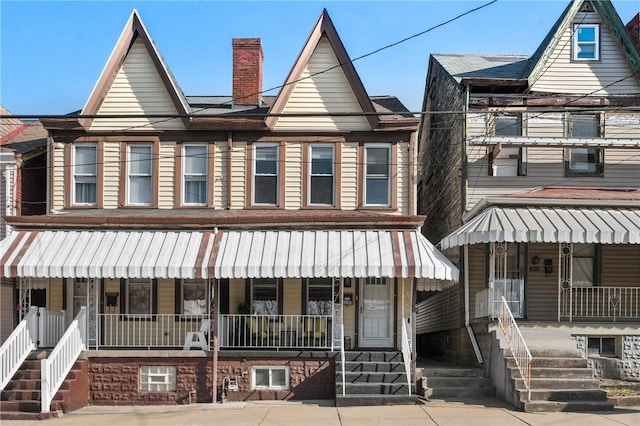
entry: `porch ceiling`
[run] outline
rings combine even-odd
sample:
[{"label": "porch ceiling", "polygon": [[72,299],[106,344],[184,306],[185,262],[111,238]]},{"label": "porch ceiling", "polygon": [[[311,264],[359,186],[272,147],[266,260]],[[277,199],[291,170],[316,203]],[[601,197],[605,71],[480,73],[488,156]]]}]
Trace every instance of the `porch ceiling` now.
[{"label": "porch ceiling", "polygon": [[583,243],[620,244],[640,244],[640,209],[599,208],[527,207],[494,207],[482,212],[440,242],[440,248],[444,250],[449,248],[480,243],[501,242]]},{"label": "porch ceiling", "polygon": [[278,230],[274,231],[221,231],[219,251],[216,257],[214,276],[218,278],[243,278],[266,277],[290,278],[303,277],[404,277],[429,278],[441,280],[458,280],[458,269],[425,238],[416,230],[395,231],[349,230],[318,230],[288,231]]}]

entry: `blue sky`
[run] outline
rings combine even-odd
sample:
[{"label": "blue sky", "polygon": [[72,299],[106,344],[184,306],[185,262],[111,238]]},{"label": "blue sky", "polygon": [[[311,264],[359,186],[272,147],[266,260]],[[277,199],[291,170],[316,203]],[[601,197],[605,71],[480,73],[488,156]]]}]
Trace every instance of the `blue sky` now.
[{"label": "blue sky", "polygon": [[[327,9],[350,56],[354,58],[422,31],[490,1],[328,1],[322,2],[224,1],[49,1],[41,2],[0,0],[0,102],[14,114],[29,115],[65,114],[82,108],[96,81],[132,10],[136,8],[185,95],[229,95],[231,91],[231,38],[261,37],[265,56],[263,86],[266,90],[283,83],[323,8]],[[414,39],[355,62],[355,67],[370,95],[396,95],[413,112],[421,107],[429,53],[448,53],[532,54],[569,0],[500,0],[493,4],[458,20]],[[640,0],[613,0],[622,22],[627,23],[640,9]]]}]

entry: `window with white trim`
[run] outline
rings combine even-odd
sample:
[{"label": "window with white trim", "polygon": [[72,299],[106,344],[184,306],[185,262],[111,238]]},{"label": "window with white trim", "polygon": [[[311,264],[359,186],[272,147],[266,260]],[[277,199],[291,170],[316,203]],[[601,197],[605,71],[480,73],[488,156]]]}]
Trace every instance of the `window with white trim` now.
[{"label": "window with white trim", "polygon": [[309,196],[308,205],[333,205],[334,201],[334,184],[335,180],[334,175],[334,165],[335,161],[333,145],[309,144],[309,153],[310,163],[309,167],[308,192]]},{"label": "window with white trim", "polygon": [[153,314],[153,287],[150,279],[126,279],[126,314]]},{"label": "window with white trim", "polygon": [[72,156],[73,172],[73,205],[95,205],[97,202],[97,144],[74,144]]},{"label": "window with white trim", "polygon": [[197,280],[181,280],[181,286],[182,314],[189,315],[205,315],[208,313],[207,294],[207,286],[206,280],[201,279]]},{"label": "window with white trim", "polygon": [[[604,176],[604,149],[592,147],[565,148],[565,175],[570,176]],[[568,117],[568,127],[567,132],[569,138],[597,138],[601,137],[600,130],[600,116],[597,114],[570,114]]]},{"label": "window with white trim", "polygon": [[159,392],[168,392],[176,390],[176,366],[140,366],[140,391]]},{"label": "window with white trim", "polygon": [[365,145],[364,150],[364,173],[365,177],[364,192],[364,204],[370,206],[390,206],[390,194],[391,184],[390,180],[391,172],[391,146],[387,145]]},{"label": "window with white trim", "polygon": [[290,379],[289,368],[286,366],[252,366],[252,389],[288,390]]},{"label": "window with white trim", "polygon": [[253,177],[254,184],[253,187],[253,203],[257,205],[278,205],[279,191],[279,146],[272,144],[254,144]]},{"label": "window with white trim", "polygon": [[207,145],[197,144],[184,144],[182,148],[183,194],[182,199],[183,205],[207,205],[208,181],[208,149]]},{"label": "window with white trim", "polygon": [[127,200],[129,205],[136,205],[147,206],[152,204],[153,188],[153,144],[129,144],[127,147],[127,188],[128,196]]},{"label": "window with white trim", "polygon": [[573,30],[573,59],[577,61],[600,60],[599,53],[599,24],[575,24]]}]

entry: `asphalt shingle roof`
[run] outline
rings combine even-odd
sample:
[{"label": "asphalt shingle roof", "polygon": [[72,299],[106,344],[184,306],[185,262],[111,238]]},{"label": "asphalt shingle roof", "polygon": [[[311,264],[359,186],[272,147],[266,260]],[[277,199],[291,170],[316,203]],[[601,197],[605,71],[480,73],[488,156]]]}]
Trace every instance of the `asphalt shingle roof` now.
[{"label": "asphalt shingle roof", "polygon": [[469,54],[433,54],[433,58],[439,62],[442,66],[458,83],[464,78],[484,78],[507,79],[522,79],[529,57],[528,55],[491,55]]}]

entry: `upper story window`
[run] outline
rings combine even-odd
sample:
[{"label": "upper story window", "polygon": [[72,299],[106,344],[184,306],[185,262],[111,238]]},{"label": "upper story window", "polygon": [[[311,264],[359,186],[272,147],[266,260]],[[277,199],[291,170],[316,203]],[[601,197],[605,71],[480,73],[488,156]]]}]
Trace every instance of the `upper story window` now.
[{"label": "upper story window", "polygon": [[153,144],[129,144],[127,147],[127,204],[134,205],[148,206],[152,204],[153,190]]},{"label": "upper story window", "polygon": [[574,24],[573,43],[573,59],[578,61],[599,60],[599,24]]},{"label": "upper story window", "polygon": [[183,196],[182,203],[186,205],[207,205],[208,181],[208,147],[205,145],[185,145],[182,147],[183,173]]},{"label": "upper story window", "polygon": [[364,204],[367,206],[390,206],[391,193],[391,146],[387,145],[372,145],[364,146],[364,173],[365,177],[364,190]]},{"label": "upper story window", "polygon": [[[570,176],[604,176],[604,152],[602,148],[567,148],[565,151],[565,175]],[[568,136],[574,138],[596,138],[600,137],[600,132],[599,115],[593,114],[574,114],[569,116],[568,125]]]},{"label": "upper story window", "polygon": [[97,201],[97,171],[98,167],[97,148],[97,144],[77,144],[73,146],[73,157],[72,161],[73,167],[73,204],[78,205],[96,205]]},{"label": "upper story window", "polygon": [[494,132],[495,136],[522,136],[522,122],[521,115],[511,114],[500,114],[495,116],[494,123]]},{"label": "upper story window", "polygon": [[335,150],[333,145],[326,145],[314,144],[309,146],[309,153],[310,163],[308,169],[309,174],[308,181],[308,205],[318,205],[329,206],[334,204],[335,170]]},{"label": "upper story window", "polygon": [[253,204],[260,205],[264,205],[277,206],[279,198],[279,146],[272,144],[254,144],[253,184]]}]

